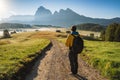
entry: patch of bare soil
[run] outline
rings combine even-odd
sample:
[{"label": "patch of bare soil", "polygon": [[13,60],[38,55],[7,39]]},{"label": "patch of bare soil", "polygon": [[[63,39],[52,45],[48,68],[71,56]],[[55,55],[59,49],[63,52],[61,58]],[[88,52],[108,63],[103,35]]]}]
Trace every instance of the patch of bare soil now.
[{"label": "patch of bare soil", "polygon": [[78,63],[79,61],[79,70],[77,75],[72,75],[70,70],[70,66],[68,56],[68,49],[69,48],[65,47],[65,45],[55,40],[51,40],[53,45],[50,49],[49,51],[48,49],[47,53],[46,51],[42,58],[39,59],[36,63],[33,68],[30,69],[32,69],[31,73],[28,74],[25,80],[108,80],[106,79],[100,75],[100,73],[96,70],[87,65],[79,56]]}]

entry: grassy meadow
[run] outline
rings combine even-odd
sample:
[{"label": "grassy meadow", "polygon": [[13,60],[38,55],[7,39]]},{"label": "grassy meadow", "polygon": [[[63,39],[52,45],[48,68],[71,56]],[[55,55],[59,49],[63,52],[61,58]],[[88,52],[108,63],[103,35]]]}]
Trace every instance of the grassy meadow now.
[{"label": "grassy meadow", "polygon": [[105,76],[110,78],[112,80],[119,80],[120,78],[120,43],[118,42],[112,42],[96,41],[85,41],[85,48],[82,54],[83,58],[84,59],[90,64],[101,71],[101,74]]},{"label": "grassy meadow", "polygon": [[[29,62],[32,60],[37,56],[38,56],[38,52],[39,52],[47,46],[50,42],[49,38],[50,39],[56,39],[64,43],[66,43],[65,42],[67,35],[64,31],[59,33],[47,31],[39,31],[37,32],[28,32],[16,34],[12,35],[12,38],[6,39],[1,39],[0,42],[0,80],[5,76],[10,77],[15,73],[22,67],[25,65],[23,64]],[[101,74],[107,77],[111,80],[120,80],[120,43],[118,42],[110,42],[100,41],[84,40],[84,45],[85,47],[83,51],[80,55],[85,61],[91,65],[99,70],[100,70]],[[86,32],[84,31],[81,33],[85,34]],[[86,33],[88,34],[92,33],[90,32]],[[96,34],[99,35],[99,34],[100,33]]]},{"label": "grassy meadow", "polygon": [[[80,55],[87,63],[96,68],[100,71],[103,76],[104,74],[104,76],[109,78],[111,80],[120,80],[120,43],[118,42],[112,42],[98,41],[84,40],[84,45],[85,47],[83,51]],[[64,44],[66,39],[65,38],[62,38],[57,40],[62,41]]]},{"label": "grassy meadow", "polygon": [[48,32],[43,32],[42,34],[39,32],[27,32],[29,33],[25,32],[27,33],[21,33],[12,35],[12,38],[6,39],[1,39],[0,42],[0,80],[5,78],[6,76],[7,78],[8,79],[13,76],[13,74],[17,72],[20,68],[24,67],[24,64],[31,61],[36,57],[38,56],[40,51],[44,49],[50,42],[49,40],[44,37],[41,36],[48,34]]}]

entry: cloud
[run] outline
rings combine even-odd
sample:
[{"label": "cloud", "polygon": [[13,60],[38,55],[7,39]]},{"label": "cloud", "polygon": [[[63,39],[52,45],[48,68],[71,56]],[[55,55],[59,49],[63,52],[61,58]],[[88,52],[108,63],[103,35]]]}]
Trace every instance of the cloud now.
[{"label": "cloud", "polygon": [[9,11],[10,15],[17,15],[17,13],[13,11]]},{"label": "cloud", "polygon": [[13,11],[8,11],[4,13],[0,13],[0,20],[5,19],[3,18],[8,18],[13,15],[17,15],[17,13]]}]

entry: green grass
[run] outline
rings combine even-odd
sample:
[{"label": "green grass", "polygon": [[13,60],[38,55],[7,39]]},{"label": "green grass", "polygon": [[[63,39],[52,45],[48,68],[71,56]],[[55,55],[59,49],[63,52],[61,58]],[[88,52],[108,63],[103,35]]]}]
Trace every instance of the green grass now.
[{"label": "green grass", "polygon": [[[120,43],[118,42],[112,42],[96,41],[92,41],[84,40],[84,45],[85,47],[83,51],[80,55],[84,60],[94,67],[101,71],[101,74],[107,77],[111,80],[120,80]],[[65,43],[65,39],[66,41],[65,37],[64,39],[60,38],[62,39],[57,39],[60,41],[64,43]]]},{"label": "green grass", "polygon": [[85,48],[83,52],[83,54],[87,56],[89,59],[86,59],[88,62],[89,63],[93,66],[99,69],[103,75],[108,77],[112,80],[119,80],[120,78],[120,43],[118,42],[111,42],[95,41],[85,41]]},{"label": "green grass", "polygon": [[50,42],[48,39],[34,38],[29,38],[34,35],[36,34],[34,33],[26,33],[22,34],[14,35],[13,38],[8,39],[0,40],[0,79],[1,79],[7,76],[8,77],[14,76],[12,75],[17,72],[20,68],[24,66],[24,63],[30,62],[32,60],[37,56],[38,56],[39,53],[37,52],[39,52],[47,46]]}]

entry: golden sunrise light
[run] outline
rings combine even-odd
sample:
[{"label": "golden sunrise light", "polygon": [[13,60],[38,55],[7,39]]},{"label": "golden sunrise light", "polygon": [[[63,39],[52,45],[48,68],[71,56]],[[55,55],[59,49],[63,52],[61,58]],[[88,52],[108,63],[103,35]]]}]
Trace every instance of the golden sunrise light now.
[{"label": "golden sunrise light", "polygon": [[3,17],[8,17],[6,15],[9,7],[8,4],[9,3],[5,0],[0,0],[0,18]]}]

